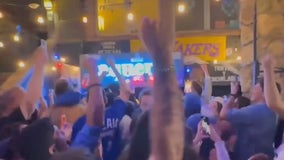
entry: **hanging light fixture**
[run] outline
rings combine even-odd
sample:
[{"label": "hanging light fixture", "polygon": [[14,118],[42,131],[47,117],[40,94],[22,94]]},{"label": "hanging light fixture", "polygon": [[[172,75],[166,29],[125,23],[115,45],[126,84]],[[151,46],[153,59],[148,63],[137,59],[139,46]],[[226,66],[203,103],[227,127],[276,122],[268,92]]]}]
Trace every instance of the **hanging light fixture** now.
[{"label": "hanging light fixture", "polygon": [[40,5],[37,3],[32,3],[28,4],[28,7],[32,9],[36,9],[39,8]]},{"label": "hanging light fixture", "polygon": [[180,13],[184,13],[186,9],[186,7],[185,3],[181,2],[178,4],[178,12]]}]

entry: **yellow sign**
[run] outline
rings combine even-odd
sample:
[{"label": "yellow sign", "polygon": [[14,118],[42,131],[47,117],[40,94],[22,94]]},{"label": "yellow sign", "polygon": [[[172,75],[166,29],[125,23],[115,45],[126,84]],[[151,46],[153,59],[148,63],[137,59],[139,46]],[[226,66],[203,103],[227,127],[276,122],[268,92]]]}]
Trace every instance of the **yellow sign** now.
[{"label": "yellow sign", "polygon": [[[181,52],[184,57],[185,58],[189,56],[196,56],[205,61],[215,61],[213,60],[224,61],[226,58],[226,37],[224,36],[210,36],[206,37],[199,37],[181,38],[177,38],[175,44],[175,52]],[[145,51],[145,50],[142,44],[139,40],[135,40],[131,41],[131,52],[140,52]]]}]

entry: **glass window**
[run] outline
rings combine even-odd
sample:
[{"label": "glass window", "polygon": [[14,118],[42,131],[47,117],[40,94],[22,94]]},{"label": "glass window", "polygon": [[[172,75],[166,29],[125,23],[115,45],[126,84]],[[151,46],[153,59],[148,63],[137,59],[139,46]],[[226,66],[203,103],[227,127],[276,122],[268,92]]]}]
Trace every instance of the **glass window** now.
[{"label": "glass window", "polygon": [[211,25],[211,29],[238,29],[239,27],[238,17],[239,9],[239,4],[238,0],[210,0],[210,15]]},{"label": "glass window", "polygon": [[[178,31],[197,30],[203,30],[204,28],[204,0],[186,0],[178,2],[176,8],[177,8],[176,17],[176,30]],[[180,12],[184,9],[183,8],[181,5],[182,2],[185,6],[184,12]]]}]

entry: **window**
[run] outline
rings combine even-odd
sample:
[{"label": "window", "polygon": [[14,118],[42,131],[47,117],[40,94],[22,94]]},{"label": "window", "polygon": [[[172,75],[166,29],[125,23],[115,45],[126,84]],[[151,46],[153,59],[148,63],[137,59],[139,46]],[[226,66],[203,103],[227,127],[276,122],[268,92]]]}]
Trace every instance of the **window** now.
[{"label": "window", "polygon": [[[204,28],[204,0],[184,0],[186,1],[181,1],[177,3],[176,8],[176,30],[178,31],[197,30],[203,30]],[[179,3],[182,2],[185,4],[185,11],[182,13],[178,12],[179,8],[178,7],[178,3]]]},{"label": "window", "polygon": [[210,11],[211,29],[238,29],[239,27],[238,17],[239,11],[239,4],[238,0],[210,0]]}]

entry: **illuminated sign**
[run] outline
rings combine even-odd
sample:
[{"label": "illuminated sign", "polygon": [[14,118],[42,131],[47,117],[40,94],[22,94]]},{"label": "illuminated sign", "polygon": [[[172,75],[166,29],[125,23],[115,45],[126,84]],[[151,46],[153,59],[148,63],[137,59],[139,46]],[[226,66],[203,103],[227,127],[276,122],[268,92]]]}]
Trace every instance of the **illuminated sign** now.
[{"label": "illuminated sign", "polygon": [[[110,66],[107,63],[107,59],[110,58],[115,60],[115,66],[118,71],[121,75],[125,77],[126,82],[131,84],[131,86],[140,87],[147,86],[154,83],[153,63],[149,54],[141,52],[143,53],[129,54],[131,53],[117,54],[85,54],[80,56],[80,63],[81,65],[85,58],[90,57],[97,59],[99,76],[104,72],[108,73],[105,78],[101,82],[104,87],[106,87],[111,84],[118,80]],[[181,57],[176,55],[173,59],[174,64],[176,71],[177,79],[179,82],[179,84],[183,84],[183,65]],[[81,83],[83,88],[87,87],[89,84],[89,76],[86,70],[81,66]]]},{"label": "illuminated sign", "polygon": [[[197,37],[181,38],[177,38],[175,42],[175,46],[174,51],[182,54],[184,58],[185,59],[190,56],[196,56],[205,61],[212,61],[217,60],[221,62],[222,61],[226,60],[226,37],[224,36],[209,36],[205,37]],[[142,44],[141,41],[137,40],[132,40],[130,46],[131,44],[131,52],[137,52],[144,51],[145,49]]]},{"label": "illuminated sign", "polygon": [[[116,64],[116,67],[120,74],[121,74],[126,77],[141,76],[142,76],[145,74],[151,75],[153,74],[152,70],[153,64],[151,63],[135,63],[137,64],[129,63],[125,63],[123,64]],[[111,68],[106,64],[100,64],[98,67],[99,71],[99,75],[100,74],[105,71],[108,72],[108,75],[106,76],[115,77],[115,75]]]}]

